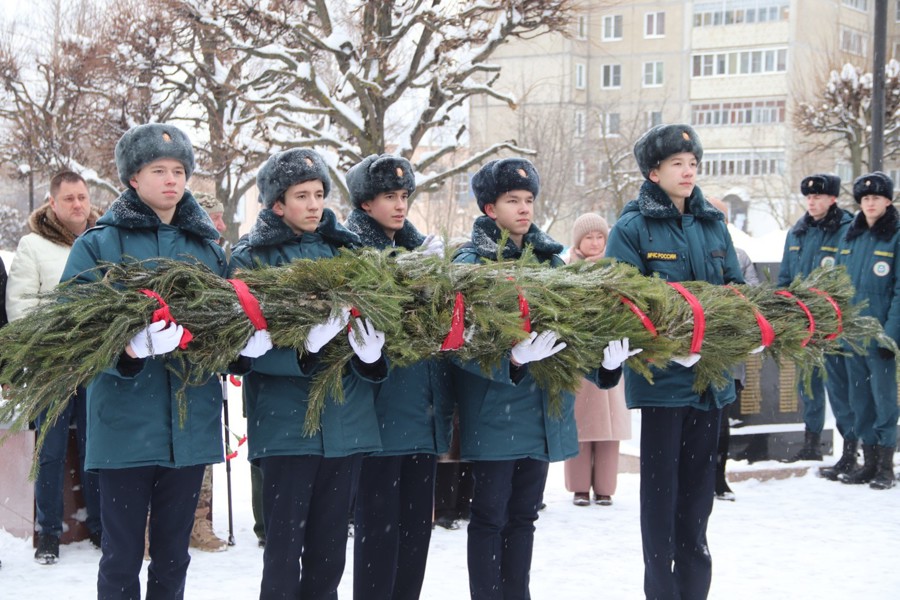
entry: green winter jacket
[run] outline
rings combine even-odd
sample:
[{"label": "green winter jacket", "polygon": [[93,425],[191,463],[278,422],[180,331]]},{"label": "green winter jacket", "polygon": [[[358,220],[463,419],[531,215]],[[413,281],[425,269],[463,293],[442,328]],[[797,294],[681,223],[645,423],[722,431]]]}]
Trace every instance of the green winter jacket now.
[{"label": "green winter jacket", "polygon": [[831,266],[835,264],[839,243],[843,238],[853,218],[850,213],[833,204],[823,218],[817,223],[807,213],[801,217],[790,231],[786,239],[778,277],[778,285],[785,288],[798,276],[805,277],[816,268],[823,266]]},{"label": "green winter jacket", "polygon": [[[375,406],[378,417],[383,450],[378,455],[387,456],[419,453],[442,454],[448,452],[453,410],[453,399],[450,391],[449,364],[443,360],[428,360],[406,367],[392,367],[386,380],[378,385],[375,400]],[[397,247],[413,250],[420,246],[425,238],[408,219],[392,240],[387,237],[379,224],[360,209],[354,209],[345,223],[347,229],[358,235],[363,246],[381,249]]]},{"label": "green winter jacket", "polygon": [[[526,364],[518,368],[512,367],[507,354],[498,367],[489,372],[483,372],[476,362],[456,362],[454,384],[459,413],[460,449],[462,460],[508,460],[527,458],[548,461],[560,461],[578,454],[578,443],[574,412],[574,394],[563,394],[562,416],[554,417],[549,414],[549,395],[537,386]],[[487,260],[496,260],[499,240],[501,233],[491,218],[482,215],[474,224],[471,245],[461,248],[454,257],[454,262],[472,264]],[[565,264],[557,254],[564,248],[532,224],[523,244],[532,246],[536,259],[553,267]],[[605,390],[614,386],[621,376],[621,370],[609,371],[595,369],[585,377]],[[504,259],[517,259],[522,251],[509,241],[503,252]]]},{"label": "green winter jacket", "polygon": [[[331,397],[326,400],[319,431],[311,436],[303,436],[303,429],[311,381],[319,367],[315,356],[307,356],[302,362],[295,348],[276,348],[251,361],[251,369],[243,378],[244,397],[248,422],[248,453],[251,460],[272,456],[317,455],[331,458],[381,450],[381,445],[374,403],[376,384],[384,379],[387,367],[380,361],[373,367],[364,365],[354,357],[342,380],[345,400],[339,405]],[[232,252],[230,270],[247,269],[261,265],[282,266],[295,259],[321,259],[337,256],[339,246],[353,247],[359,244],[358,237],[337,223],[334,213],[326,208],[317,232],[297,235],[270,209],[263,209],[249,234],[241,239]]]},{"label": "green winter jacket", "polygon": [[862,212],[857,214],[840,245],[838,263],[846,267],[855,288],[854,303],[867,301],[868,305],[862,309],[862,314],[877,318],[891,338],[900,344],[900,279],[897,275],[900,267],[900,220],[897,209],[891,204],[883,216],[870,229]]},{"label": "green winter jacket", "polygon": [[[691,196],[687,199],[685,213],[681,214],[658,184],[645,180],[637,198],[626,205],[610,233],[606,256],[636,266],[645,276],[658,275],[667,282],[704,281],[714,284],[743,283],[743,277],[730,236],[725,226],[723,214],[706,201],[699,187],[695,187]],[[653,384],[626,366],[625,371],[626,402],[629,408],[690,406],[709,409],[714,401],[719,408],[735,400],[733,380],[723,389],[707,390],[700,394],[693,391],[694,377],[693,369],[671,363],[663,370],[650,365],[654,380]]]},{"label": "green winter jacket", "polygon": [[[221,418],[222,391],[219,379],[211,375],[204,385],[186,387],[187,416],[183,424],[179,424],[177,395],[184,383],[167,368],[169,361],[167,356],[143,359],[132,359],[123,353],[119,364],[100,373],[87,387],[87,442],[85,467],[89,469],[109,469],[148,466],[181,467],[223,461],[223,447]],[[177,206],[171,224],[163,224],[154,212],[130,188],[118,198],[96,224],[75,241],[62,275],[62,280],[91,281],[99,275],[92,269],[102,262],[117,263],[161,257],[178,260],[200,262],[222,276],[226,273],[225,257],[217,242],[219,236],[205,212],[187,191]]]}]

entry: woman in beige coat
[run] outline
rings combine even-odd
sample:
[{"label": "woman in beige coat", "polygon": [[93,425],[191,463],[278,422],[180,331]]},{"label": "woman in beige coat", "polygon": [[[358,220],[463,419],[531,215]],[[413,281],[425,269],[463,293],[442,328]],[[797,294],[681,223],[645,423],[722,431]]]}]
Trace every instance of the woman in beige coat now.
[{"label": "woman in beige coat", "polygon": [[[612,497],[616,489],[620,440],[631,439],[630,414],[625,404],[623,382],[608,390],[602,390],[587,380],[583,380],[576,396],[575,413],[579,444],[579,455],[565,461],[565,482],[567,490],[574,493],[573,502],[576,506],[586,506],[591,503],[590,492],[593,488],[595,503],[605,506],[612,505]],[[599,214],[587,213],[576,219],[573,228],[573,241],[568,263],[583,260],[594,261],[604,256],[609,229],[607,222]]]}]

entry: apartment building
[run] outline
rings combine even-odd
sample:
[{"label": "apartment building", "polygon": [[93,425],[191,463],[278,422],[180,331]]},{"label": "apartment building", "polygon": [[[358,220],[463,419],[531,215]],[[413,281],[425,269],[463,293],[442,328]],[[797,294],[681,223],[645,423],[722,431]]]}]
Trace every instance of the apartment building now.
[{"label": "apartment building", "polygon": [[[848,160],[835,145],[811,151],[812,137],[797,131],[792,119],[797,102],[815,99],[832,69],[849,62],[871,71],[873,39],[874,0],[747,0],[649,1],[583,0],[568,36],[550,35],[506,45],[492,58],[503,70],[495,87],[518,97],[517,111],[493,97],[481,97],[470,104],[471,140],[476,147],[502,139],[523,140],[531,123],[555,123],[571,143],[562,151],[557,145],[541,152],[541,139],[531,145],[540,153],[534,158],[543,174],[560,175],[560,164],[567,165],[561,198],[588,198],[585,207],[614,217],[639,184],[630,149],[639,134],[656,123],[689,122],[696,128],[705,148],[699,181],[706,195],[723,198],[731,205],[734,224],[757,236],[793,222],[805,208],[796,189],[802,176],[816,170],[835,171],[850,179]],[[889,0],[888,59],[900,52],[900,0]],[[562,221],[556,234],[564,238]]]}]

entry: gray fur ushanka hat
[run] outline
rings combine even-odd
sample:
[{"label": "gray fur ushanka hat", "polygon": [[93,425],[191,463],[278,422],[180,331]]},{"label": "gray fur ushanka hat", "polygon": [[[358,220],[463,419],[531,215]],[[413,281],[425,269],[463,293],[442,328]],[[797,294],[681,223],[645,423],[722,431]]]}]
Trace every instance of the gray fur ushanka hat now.
[{"label": "gray fur ushanka hat", "polygon": [[812,194],[820,194],[838,197],[840,193],[841,179],[837,175],[825,173],[820,173],[805,177],[801,182],[801,194],[805,196]]},{"label": "gray fur ushanka hat", "polygon": [[130,188],[130,179],[144,166],[161,158],[170,158],[181,162],[185,169],[186,180],[190,178],[195,166],[194,154],[190,140],[182,130],[172,125],[157,123],[152,123],[132,127],[120,138],[115,147],[115,159],[120,181]]},{"label": "gray fur ushanka hat", "polygon": [[472,177],[471,186],[479,207],[484,213],[486,204],[493,204],[503,194],[512,190],[525,190],[531,192],[536,199],[540,189],[540,178],[533,164],[525,158],[506,158],[488,162]]},{"label": "gray fur ushanka hat", "polygon": [[856,202],[860,204],[862,197],[868,195],[877,195],[885,197],[893,202],[893,180],[886,173],[879,171],[865,174],[857,178],[853,184],[853,195]]},{"label": "gray fur ushanka hat", "polygon": [[280,152],[270,156],[257,173],[257,185],[259,192],[259,200],[267,208],[272,208],[276,201],[283,196],[284,192],[293,185],[313,180],[320,180],[323,184],[324,194],[327,198],[331,188],[331,181],[327,166],[321,156],[316,152],[309,149],[301,148]]},{"label": "gray fur ushanka hat", "polygon": [[376,155],[372,154],[351,168],[345,175],[351,202],[357,208],[361,208],[362,203],[373,199],[379,194],[404,189],[411,195],[416,189],[413,167],[407,159],[389,154]]},{"label": "gray fur ushanka hat", "polygon": [[685,124],[673,124],[669,125],[658,125],[645,132],[634,145],[634,154],[643,177],[648,178],[651,170],[658,167],[661,162],[672,155],[684,152],[694,153],[698,163],[702,160],[703,150],[700,140],[693,128]]}]

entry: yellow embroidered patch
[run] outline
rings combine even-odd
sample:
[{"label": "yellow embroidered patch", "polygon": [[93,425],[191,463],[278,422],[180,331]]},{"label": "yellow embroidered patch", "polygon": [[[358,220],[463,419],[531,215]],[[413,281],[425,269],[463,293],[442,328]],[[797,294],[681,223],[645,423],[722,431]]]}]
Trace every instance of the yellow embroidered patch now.
[{"label": "yellow embroidered patch", "polygon": [[672,261],[677,260],[677,253],[655,252],[648,252],[646,256],[647,260],[661,260]]},{"label": "yellow embroidered patch", "polygon": [[894,256],[894,252],[876,250],[875,249],[874,254],[876,256],[893,258]]}]

